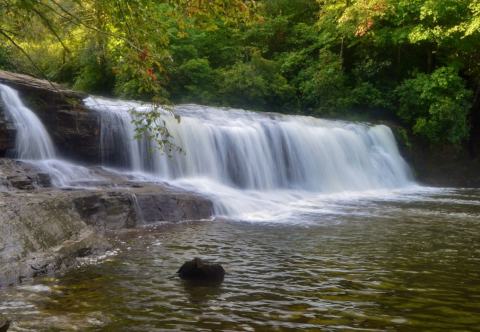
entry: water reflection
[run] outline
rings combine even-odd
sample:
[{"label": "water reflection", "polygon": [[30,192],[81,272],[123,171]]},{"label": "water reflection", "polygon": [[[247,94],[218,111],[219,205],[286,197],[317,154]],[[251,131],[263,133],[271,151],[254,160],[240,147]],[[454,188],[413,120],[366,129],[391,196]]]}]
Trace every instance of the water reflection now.
[{"label": "water reflection", "polygon": [[210,300],[216,300],[222,293],[221,282],[215,282],[192,280],[188,280],[182,279],[181,283],[188,298],[191,303],[202,303],[207,302]]},{"label": "water reflection", "polygon": [[[13,331],[245,331],[480,331],[480,195],[478,191],[445,190],[372,199],[340,200],[326,202],[335,208],[336,214],[308,214],[308,222],[301,224],[301,213],[291,223],[275,224],[223,220],[155,226],[118,234],[114,241],[120,252],[102,263],[72,270],[58,277],[3,291],[0,303],[0,312],[15,319]],[[222,284],[197,285],[180,279],[175,273],[181,265],[193,257],[200,257],[222,264],[228,273]]]}]

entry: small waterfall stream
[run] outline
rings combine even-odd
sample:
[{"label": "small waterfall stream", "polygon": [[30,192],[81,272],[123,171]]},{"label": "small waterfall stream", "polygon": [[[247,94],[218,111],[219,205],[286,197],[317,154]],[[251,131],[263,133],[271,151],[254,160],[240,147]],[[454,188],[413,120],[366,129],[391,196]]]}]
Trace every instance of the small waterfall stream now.
[{"label": "small waterfall stream", "polygon": [[8,157],[16,159],[33,160],[39,160],[52,159],[56,157],[56,150],[50,136],[38,117],[29,109],[25,106],[19,97],[18,92],[8,86],[0,85],[0,90],[1,98],[8,114],[12,117],[13,123],[17,130],[16,140],[15,141],[16,145],[15,150],[9,152]]},{"label": "small waterfall stream", "polygon": [[56,187],[69,187],[73,185],[78,181],[92,181],[96,179],[87,168],[71,164],[58,158],[56,149],[52,140],[46,129],[38,117],[27,107],[22,102],[17,91],[5,85],[0,84],[0,95],[2,104],[10,117],[16,129],[15,149],[7,152],[7,157],[22,160],[33,165],[41,171],[50,175],[52,181],[52,185]]}]

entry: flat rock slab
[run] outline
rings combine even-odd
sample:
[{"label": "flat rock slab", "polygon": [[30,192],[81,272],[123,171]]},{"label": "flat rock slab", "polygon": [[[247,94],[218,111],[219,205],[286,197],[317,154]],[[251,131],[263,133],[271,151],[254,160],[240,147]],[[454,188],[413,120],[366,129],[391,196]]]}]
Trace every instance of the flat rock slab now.
[{"label": "flat rock slab", "polygon": [[0,83],[9,85],[16,89],[25,90],[45,90],[57,93],[62,93],[67,95],[70,97],[85,98],[89,96],[84,93],[74,91],[67,89],[60,85],[55,83],[51,83],[47,80],[38,78],[28,75],[16,73],[5,71],[0,70]]}]

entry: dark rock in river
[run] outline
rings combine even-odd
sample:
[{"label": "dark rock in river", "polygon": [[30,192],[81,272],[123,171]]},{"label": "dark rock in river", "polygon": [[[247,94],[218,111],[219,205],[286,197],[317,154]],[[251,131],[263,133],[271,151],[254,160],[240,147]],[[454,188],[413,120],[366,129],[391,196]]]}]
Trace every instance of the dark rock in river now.
[{"label": "dark rock in river", "polygon": [[199,258],[194,258],[193,260],[188,262],[184,263],[177,273],[179,273],[180,277],[184,279],[201,280],[206,280],[219,281],[223,280],[225,275],[225,271],[221,265],[216,263],[212,263],[207,261],[202,260]]},{"label": "dark rock in river", "polygon": [[9,328],[9,321],[6,320],[1,317],[0,318],[0,332],[6,332]]}]

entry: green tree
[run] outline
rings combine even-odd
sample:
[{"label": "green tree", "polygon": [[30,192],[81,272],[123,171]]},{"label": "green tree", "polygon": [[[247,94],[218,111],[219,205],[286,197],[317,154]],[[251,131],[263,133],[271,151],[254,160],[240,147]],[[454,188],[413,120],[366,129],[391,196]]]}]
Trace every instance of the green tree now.
[{"label": "green tree", "polygon": [[[191,1],[183,0],[0,0],[0,37],[5,56],[0,56],[0,62],[62,82],[88,92],[143,100],[168,105],[169,101],[215,104],[259,110],[296,112],[320,116],[399,119],[430,143],[445,142],[455,144],[467,136],[469,126],[480,127],[480,0],[259,0],[255,2],[248,0]],[[164,129],[158,111],[140,115],[137,122],[139,138],[157,124]],[[449,82],[447,86],[462,95],[457,100],[445,90],[429,88],[442,80]],[[167,129],[155,132],[161,145],[169,136]],[[29,56],[30,64],[12,53],[15,47]],[[450,128],[446,119],[453,116],[457,119]],[[410,98],[415,98],[419,105],[409,106]],[[435,103],[428,95],[436,96],[443,103]]]},{"label": "green tree", "polygon": [[318,115],[337,115],[337,112],[345,112],[344,103],[347,92],[346,83],[347,78],[342,67],[342,61],[339,55],[334,54],[324,49],[315,65],[309,68],[305,72],[305,76],[303,82],[300,86],[300,90],[302,94],[302,99],[308,111]]},{"label": "green tree", "polygon": [[238,62],[233,66],[223,69],[217,70],[217,76],[216,83],[221,104],[230,106],[263,111],[280,111],[291,106],[295,99],[295,92],[284,77],[279,74],[278,69],[278,65],[273,61],[264,59],[257,50],[252,55],[248,62]]},{"label": "green tree", "polygon": [[405,122],[413,125],[414,132],[424,137],[429,143],[434,144],[442,142],[457,144],[468,136],[469,127],[467,123],[467,115],[471,106],[470,99],[472,95],[472,91],[465,88],[465,81],[458,76],[455,69],[448,67],[443,67],[436,70],[430,75],[422,73],[415,73],[413,78],[405,80],[402,85],[398,87],[396,91],[399,97],[399,109],[398,114]]},{"label": "green tree", "polygon": [[0,43],[0,69],[3,70],[15,70],[16,66],[15,62],[13,58],[13,53],[11,47],[11,46]]}]

